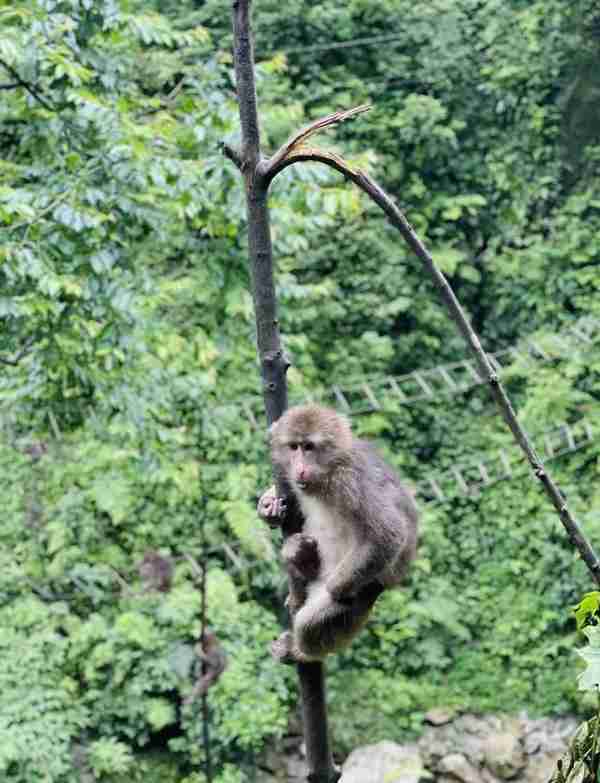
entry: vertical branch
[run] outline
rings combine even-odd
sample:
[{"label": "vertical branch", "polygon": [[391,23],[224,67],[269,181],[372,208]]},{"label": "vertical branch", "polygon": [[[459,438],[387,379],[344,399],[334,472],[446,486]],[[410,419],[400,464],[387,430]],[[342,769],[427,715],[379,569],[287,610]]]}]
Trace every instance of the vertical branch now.
[{"label": "vertical branch", "polygon": [[[206,515],[206,500],[202,499],[200,509],[200,530],[201,566],[189,553],[184,553],[184,557],[188,560],[194,574],[195,580],[199,582],[199,586],[201,598],[201,605],[200,614],[201,626],[199,643],[201,651],[205,651],[205,647],[207,632],[207,594],[206,590],[207,552],[204,526]],[[210,716],[207,693],[208,687],[201,691],[202,730],[204,750],[204,764],[207,783],[212,783],[213,779],[210,731]],[[201,664],[201,672],[202,678],[208,672],[207,660],[203,658]],[[193,691],[189,701],[193,699],[195,695]]]},{"label": "vertical branch", "polygon": [[273,263],[268,200],[268,182],[256,172],[260,157],[260,139],[254,73],[254,62],[250,12],[251,0],[233,0],[234,55],[237,91],[242,135],[242,151],[229,156],[239,161],[239,166],[244,176],[246,192],[249,248],[252,287],[257,331],[257,347],[260,361],[264,400],[269,425],[279,418],[287,407],[287,387],[285,377],[289,363],[285,360],[281,347],[273,271]]},{"label": "vertical branch", "polygon": [[318,662],[297,664],[298,669],[301,698],[304,736],[308,769],[308,783],[335,783],[339,778],[339,773],[334,769],[328,742],[328,727],[324,665]]},{"label": "vertical branch", "polygon": [[238,101],[242,134],[242,144],[241,157],[244,168],[248,168],[251,177],[259,160],[260,152],[260,139],[254,71],[254,61],[253,40],[250,15],[251,11],[251,0],[233,0],[234,61]]},{"label": "vertical branch", "polygon": [[[288,404],[286,374],[289,364],[281,346],[273,270],[273,260],[268,205],[267,201],[269,182],[260,171],[260,138],[254,72],[253,42],[250,21],[251,0],[233,0],[234,59],[242,138],[241,151],[225,148],[225,153],[240,169],[245,181],[252,290],[256,318],[257,342],[267,420],[270,425],[283,414]],[[309,783],[333,783],[340,778],[333,765],[328,739],[324,671],[321,663],[297,665],[302,702]],[[294,504],[289,488],[278,481],[278,494],[289,499],[285,533],[300,529],[302,521],[298,507]]]},{"label": "vertical branch", "polygon": [[[208,783],[212,783],[213,779],[212,768],[212,762],[210,738],[210,719],[208,701],[208,688],[201,693],[202,724],[205,762],[205,775]],[[204,513],[202,518],[201,537],[202,556],[201,567],[201,625],[200,644],[203,650],[205,648],[207,624],[206,615],[206,607],[207,603],[206,592],[206,573],[207,569],[206,558],[206,549],[204,531]],[[201,669],[201,675],[204,676],[207,671],[207,664],[205,660],[202,660]]]}]

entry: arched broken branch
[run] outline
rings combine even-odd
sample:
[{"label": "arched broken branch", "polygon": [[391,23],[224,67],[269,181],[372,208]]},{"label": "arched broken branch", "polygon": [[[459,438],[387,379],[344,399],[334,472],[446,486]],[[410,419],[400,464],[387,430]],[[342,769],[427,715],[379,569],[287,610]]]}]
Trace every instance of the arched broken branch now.
[{"label": "arched broken branch", "polygon": [[484,351],[478,338],[448,282],[404,215],[385,191],[365,172],[351,167],[337,154],[302,145],[306,139],[323,128],[364,111],[367,107],[358,107],[347,112],[339,112],[314,123],[293,137],[272,158],[262,161],[258,168],[266,184],[270,183],[275,176],[288,166],[298,162],[311,161],[322,163],[335,169],[353,182],[379,206],[423,264],[441,295],[452,319],[457,326],[475,359],[479,374],[488,385],[504,419],[518,444],[526,456],[536,477],[554,506],[571,541],[583,559],[596,583],[600,585],[600,561],[577,521],[572,515],[560,490],[546,470],[526,433],[519,423],[515,412],[496,371]]},{"label": "arched broken branch", "polygon": [[[267,175],[272,172],[271,176],[266,176],[269,181],[293,158],[297,161],[297,156],[307,151],[304,143],[312,136],[325,129],[349,119],[369,110],[371,106],[366,104],[344,111],[339,111],[321,118],[295,134],[282,146],[273,157],[259,164],[257,173]],[[334,155],[331,153],[324,153],[328,155]],[[314,150],[315,154],[320,151]]]}]

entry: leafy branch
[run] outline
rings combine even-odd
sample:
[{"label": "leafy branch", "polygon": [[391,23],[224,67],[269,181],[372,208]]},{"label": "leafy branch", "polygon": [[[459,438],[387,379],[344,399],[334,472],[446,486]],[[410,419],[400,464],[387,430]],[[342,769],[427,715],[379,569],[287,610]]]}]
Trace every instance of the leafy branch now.
[{"label": "leafy branch", "polygon": [[[0,58],[0,65],[16,80],[16,84],[12,85],[13,87],[20,86],[24,88],[30,95],[47,109],[51,111],[56,111],[56,108],[43,97],[37,87],[22,78],[16,70],[9,64]],[[9,85],[2,85],[2,89],[9,89]]]},{"label": "leafy branch", "polygon": [[0,356],[0,363],[9,366],[17,366],[22,359],[28,354],[30,353],[32,347],[36,340],[35,337],[31,336],[17,354],[10,358]]}]

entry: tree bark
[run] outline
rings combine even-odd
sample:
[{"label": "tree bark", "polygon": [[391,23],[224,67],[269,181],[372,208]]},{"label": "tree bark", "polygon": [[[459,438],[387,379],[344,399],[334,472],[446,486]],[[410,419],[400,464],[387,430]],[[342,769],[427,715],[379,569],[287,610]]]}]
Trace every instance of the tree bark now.
[{"label": "tree bark", "polygon": [[[267,198],[270,179],[264,177],[260,170],[260,136],[254,75],[253,43],[250,18],[251,0],[233,0],[234,54],[236,81],[242,136],[242,145],[239,151],[226,147],[224,152],[240,169],[245,181],[252,290],[255,311],[257,335],[257,347],[260,363],[264,402],[269,426],[282,415],[288,404],[286,374],[289,364],[281,346],[273,270],[272,246]],[[328,738],[324,671],[322,663],[297,664],[300,686],[309,783],[335,783],[340,777],[333,764]],[[288,500],[284,536],[301,529],[302,519],[288,487],[278,478],[278,494]]]}]

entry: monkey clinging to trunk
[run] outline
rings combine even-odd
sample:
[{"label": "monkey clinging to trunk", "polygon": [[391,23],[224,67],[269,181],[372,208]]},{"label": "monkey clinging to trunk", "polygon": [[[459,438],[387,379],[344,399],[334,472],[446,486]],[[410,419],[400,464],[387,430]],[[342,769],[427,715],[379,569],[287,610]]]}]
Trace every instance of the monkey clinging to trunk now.
[{"label": "monkey clinging to trunk", "polygon": [[[347,419],[332,410],[316,405],[306,405],[289,409],[271,428],[272,457],[276,469],[289,483],[298,501],[305,520],[303,532],[292,535],[284,543],[282,554],[288,570],[290,591],[287,602],[292,616],[292,630],[284,632],[272,645],[273,656],[285,662],[321,660],[324,656],[347,645],[364,624],[377,598],[384,589],[398,584],[405,575],[416,549],[418,512],[412,496],[393,471],[367,442],[353,438]],[[271,525],[280,524],[285,514],[285,507],[272,486],[260,499],[257,513]]]}]

